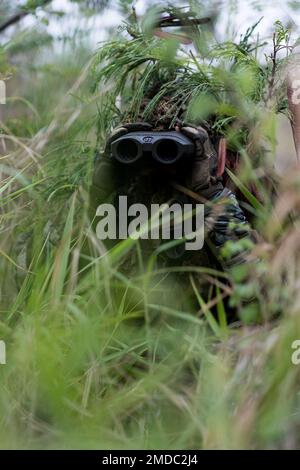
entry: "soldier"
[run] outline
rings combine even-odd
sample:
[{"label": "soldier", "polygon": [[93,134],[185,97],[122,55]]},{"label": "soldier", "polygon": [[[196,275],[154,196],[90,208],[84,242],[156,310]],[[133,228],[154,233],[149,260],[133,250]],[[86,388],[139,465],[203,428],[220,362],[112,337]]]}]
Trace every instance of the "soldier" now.
[{"label": "soldier", "polygon": [[[164,251],[150,244],[142,243],[146,257],[155,251],[163,254],[158,261],[168,265],[195,266],[212,267],[228,271],[233,267],[249,260],[249,254],[256,237],[249,226],[235,194],[224,183],[225,153],[224,140],[214,133],[211,127],[204,122],[199,126],[187,124],[183,121],[178,120],[172,129],[173,116],[168,112],[173,107],[167,97],[160,97],[160,101],[156,105],[156,116],[151,116],[148,122],[143,122],[143,112],[138,121],[128,120],[116,128],[107,139],[104,153],[96,157],[91,194],[92,219],[94,218],[98,204],[105,201],[114,199],[113,195],[128,195],[130,203],[139,202],[151,204],[151,202],[160,203],[173,200],[188,201],[201,201],[205,203],[206,238],[204,248],[198,252],[185,252],[181,248]],[[194,142],[194,157],[185,168],[174,169],[166,168],[160,170],[145,168],[134,174],[129,168],[120,170],[110,157],[111,145],[115,140],[129,132],[141,130],[145,131],[160,130],[175,130],[182,133]],[[295,87],[300,81],[294,80],[300,76],[299,69],[287,75],[289,105],[293,134],[298,157],[300,145],[299,141],[300,105],[293,98],[295,94]],[[228,241],[235,242],[233,251],[224,250]],[[154,94],[159,95],[159,83]],[[217,205],[218,211],[213,210]]]},{"label": "soldier", "polygon": [[[245,261],[249,253],[252,236],[244,214],[234,193],[222,184],[222,175],[224,168],[224,142],[212,133],[206,122],[201,126],[193,126],[178,120],[173,130],[180,132],[189,138],[194,144],[194,155],[187,163],[177,167],[167,165],[141,168],[136,172],[128,165],[120,166],[111,157],[111,144],[120,137],[135,131],[170,130],[170,118],[161,113],[160,118],[156,115],[146,123],[141,121],[121,124],[111,133],[106,142],[105,151],[96,158],[90,197],[91,216],[94,220],[97,206],[104,202],[116,202],[118,195],[127,195],[129,204],[142,203],[149,207],[153,203],[161,204],[168,201],[193,202],[201,202],[205,204],[205,228],[206,234],[204,248],[198,251],[185,251],[183,244],[167,250],[158,249],[157,241],[140,240],[144,258],[148,260],[155,251],[162,253],[157,257],[156,267],[169,266],[194,266],[205,269],[228,269]],[[234,255],[224,258],[222,249],[228,240],[245,242],[237,243]],[[197,276],[197,286],[204,294],[204,298],[208,300],[207,278],[205,274]],[[172,279],[172,287],[176,281],[180,290],[187,286],[187,273]],[[166,305],[174,305],[174,297],[164,291]],[[167,97],[161,99],[158,109],[166,108]],[[176,299],[175,305],[182,308],[187,304]],[[136,261],[131,254],[129,258],[132,270]]]}]

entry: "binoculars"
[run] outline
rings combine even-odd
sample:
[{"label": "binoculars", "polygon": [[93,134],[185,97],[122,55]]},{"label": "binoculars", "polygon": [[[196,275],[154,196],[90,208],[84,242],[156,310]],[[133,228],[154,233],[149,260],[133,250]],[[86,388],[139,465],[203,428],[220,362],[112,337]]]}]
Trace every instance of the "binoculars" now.
[{"label": "binoculars", "polygon": [[187,137],[181,133],[176,131],[144,132],[130,132],[114,141],[111,145],[111,157],[115,159],[119,162],[127,165],[132,164],[142,159],[147,158],[147,163],[153,159],[161,164],[168,165],[174,164],[183,157],[191,156],[195,150],[193,142]]}]

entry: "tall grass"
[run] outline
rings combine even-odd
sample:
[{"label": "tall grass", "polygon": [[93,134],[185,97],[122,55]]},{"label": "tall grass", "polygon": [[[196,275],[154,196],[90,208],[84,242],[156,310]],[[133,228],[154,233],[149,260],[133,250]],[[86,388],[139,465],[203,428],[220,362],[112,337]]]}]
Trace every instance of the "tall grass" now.
[{"label": "tall grass", "polygon": [[[224,274],[190,266],[179,266],[159,273],[143,265],[138,242],[123,241],[109,254],[92,232],[88,215],[88,191],[96,139],[95,130],[96,108],[84,85],[87,67],[80,69],[75,60],[72,67],[73,84],[65,80],[66,86],[49,84],[49,71],[44,68],[33,108],[23,111],[16,127],[11,119],[2,124],[1,190],[0,291],[1,296],[0,337],[7,344],[7,365],[0,365],[0,448],[183,448],[219,449],[224,448],[299,448],[299,367],[291,364],[292,342],[300,338],[299,255],[300,173],[295,171],[281,178],[275,198],[263,183],[265,172],[264,161],[254,163],[245,149],[241,171],[232,177],[245,193],[245,207],[254,214],[253,223],[262,236],[254,251],[261,260],[250,273],[243,266],[231,273],[231,288],[224,281]],[[206,304],[197,289],[198,276],[209,276],[216,289]],[[263,187],[263,202],[257,203],[247,188],[249,181]],[[124,259],[137,259],[134,271],[128,277],[120,267]],[[228,321],[228,298],[238,314],[233,322]],[[192,302],[184,302],[186,293],[182,286],[187,284],[191,286]],[[64,80],[70,69],[61,63],[60,72]],[[255,301],[245,306],[241,299],[254,296]],[[264,137],[268,125],[261,132]]]}]

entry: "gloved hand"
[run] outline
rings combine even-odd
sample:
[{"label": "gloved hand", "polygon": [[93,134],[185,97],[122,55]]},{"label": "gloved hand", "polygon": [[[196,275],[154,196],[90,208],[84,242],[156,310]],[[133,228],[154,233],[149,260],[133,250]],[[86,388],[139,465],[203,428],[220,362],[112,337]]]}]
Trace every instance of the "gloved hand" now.
[{"label": "gloved hand", "polygon": [[198,193],[206,199],[211,199],[216,194],[224,188],[220,180],[216,175],[218,157],[215,149],[210,139],[207,131],[203,127],[199,126],[196,127],[192,125],[181,123],[176,126],[176,130],[180,131],[194,142],[195,146],[195,156],[193,165],[187,175],[186,185],[190,189]]}]

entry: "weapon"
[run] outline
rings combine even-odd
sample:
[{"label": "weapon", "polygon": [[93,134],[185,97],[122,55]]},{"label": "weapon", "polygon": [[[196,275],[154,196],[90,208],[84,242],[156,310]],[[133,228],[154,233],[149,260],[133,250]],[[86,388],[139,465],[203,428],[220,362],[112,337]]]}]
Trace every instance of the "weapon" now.
[{"label": "weapon", "polygon": [[151,132],[147,131],[145,132],[130,132],[114,141],[111,145],[111,157],[121,163],[126,165],[133,164],[139,160],[143,161],[144,163],[157,162],[164,165],[172,165],[184,158],[188,158],[192,156],[195,150],[194,143],[187,137],[180,132],[172,131]]}]

